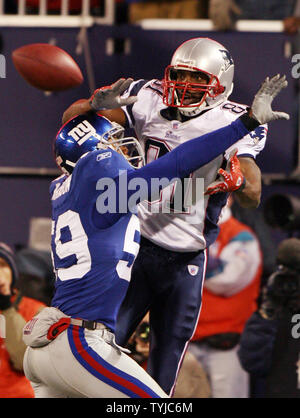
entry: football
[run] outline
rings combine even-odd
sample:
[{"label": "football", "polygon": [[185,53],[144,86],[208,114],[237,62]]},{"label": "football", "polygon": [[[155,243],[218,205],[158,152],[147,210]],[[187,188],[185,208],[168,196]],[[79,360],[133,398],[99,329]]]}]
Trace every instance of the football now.
[{"label": "football", "polygon": [[79,85],[83,82],[83,76],[79,67],[72,57],[65,51],[57,46],[41,43],[27,44],[15,50],[12,53],[12,59],[15,67],[22,77],[31,85],[39,89],[46,91],[61,91],[73,88]]}]

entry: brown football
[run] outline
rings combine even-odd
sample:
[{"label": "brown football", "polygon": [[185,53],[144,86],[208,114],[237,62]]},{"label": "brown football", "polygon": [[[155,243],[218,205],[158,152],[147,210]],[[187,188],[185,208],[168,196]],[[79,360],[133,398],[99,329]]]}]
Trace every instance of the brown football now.
[{"label": "brown football", "polygon": [[12,51],[12,60],[17,70],[26,81],[31,85],[39,89],[46,91],[60,91],[69,89],[80,85],[83,81],[83,76],[79,67],[72,57],[65,51],[57,46],[41,43],[25,45]]}]

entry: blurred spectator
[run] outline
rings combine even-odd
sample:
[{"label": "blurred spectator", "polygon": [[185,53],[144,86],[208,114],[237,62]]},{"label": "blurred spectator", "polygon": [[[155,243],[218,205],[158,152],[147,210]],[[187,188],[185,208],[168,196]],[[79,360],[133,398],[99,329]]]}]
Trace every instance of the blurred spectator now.
[{"label": "blurred spectator", "polygon": [[48,305],[49,306],[54,293],[55,276],[53,270],[52,261],[50,252],[38,250],[34,248],[23,248],[16,253],[16,261],[19,272],[18,288],[21,290],[23,295],[31,297]]},{"label": "blurred spectator", "polygon": [[193,354],[189,352],[186,352],[183,361],[182,365],[180,369],[174,393],[173,398],[211,398],[211,388],[208,379],[207,375],[202,366]]},{"label": "blurred spectator", "polygon": [[293,14],[296,1],[294,0],[270,0],[266,1],[256,0],[235,0],[237,4],[241,11],[240,19],[250,19],[273,20],[281,20],[288,16]]},{"label": "blurred spectator", "polygon": [[154,18],[171,18],[194,19],[207,18],[207,14],[208,0],[137,0],[127,0],[129,7],[129,22],[134,23],[143,19]]},{"label": "blurred spectator", "polygon": [[259,309],[250,318],[247,322],[241,338],[238,354],[243,368],[249,372],[256,381],[254,396],[272,398],[300,398],[300,265],[300,239],[292,238],[282,241],[278,248],[277,257],[278,268],[270,277],[266,286],[263,290],[262,302]]},{"label": "blurred spectator", "polygon": [[235,29],[236,19],[242,14],[241,9],[237,5],[234,0],[210,0],[209,3],[208,16],[212,21],[215,29],[220,31],[231,30]]},{"label": "blurred spectator", "polygon": [[[47,0],[47,14],[60,14],[62,1],[60,0]],[[72,15],[81,14],[82,10],[82,0],[69,0],[68,5],[69,14]],[[103,14],[103,10],[104,2],[103,0],[90,0],[90,13],[93,14],[99,15]],[[26,13],[31,14],[39,14],[39,0],[26,0]],[[17,11],[17,1],[15,0],[15,8]]]},{"label": "blurred spectator", "polygon": [[270,0],[266,1],[256,0],[209,0],[209,7],[208,16],[213,22],[215,29],[220,30],[234,30],[237,19],[262,20],[283,20],[285,30],[290,33],[295,33],[296,29],[295,28],[299,19],[295,16],[300,16],[300,9],[299,0]]},{"label": "blurred spectator", "polygon": [[272,233],[271,228],[266,222],[263,214],[259,207],[255,210],[241,207],[238,203],[234,201],[231,207],[232,214],[237,220],[251,228],[255,234],[258,239],[263,256],[263,268],[261,280],[261,286],[265,284],[269,276],[273,272],[276,267],[276,246],[272,237]]},{"label": "blurred spectator", "polygon": [[229,204],[223,210],[219,223],[220,233],[216,241],[210,248],[207,270],[203,292],[203,303],[196,331],[189,346],[189,350],[203,366],[208,376],[213,398],[249,398],[249,375],[242,369],[237,356],[240,336],[247,320],[256,309],[256,299],[258,295],[262,268],[262,258],[258,240],[251,229],[234,218],[231,213],[230,206],[233,202],[230,197]]},{"label": "blurred spectator", "polygon": [[[211,394],[210,386],[205,372],[202,367],[193,355],[187,352],[185,356],[179,373],[175,391],[173,397],[174,398],[209,398]],[[131,356],[136,361],[146,370],[147,366],[147,361],[149,354],[150,340],[149,342],[150,335],[149,314],[147,314],[142,321],[133,335],[129,340],[128,347],[132,352]]]},{"label": "blurred spectator", "polygon": [[298,32],[300,25],[300,0],[296,0],[296,3],[294,8],[293,13],[288,14],[288,16],[283,19],[284,29],[287,33],[291,34],[295,34]]},{"label": "blurred spectator", "polygon": [[17,13],[17,4],[15,0],[5,0],[4,3],[4,13],[10,14],[14,14]]},{"label": "blurred spectator", "polygon": [[23,359],[26,347],[22,339],[24,325],[29,320],[46,305],[34,299],[28,297],[24,297],[20,291],[15,288],[18,278],[18,272],[14,252],[5,244],[0,242],[0,312],[3,316],[5,320],[5,335],[0,335],[0,398],[29,398],[34,397],[34,392],[29,382],[23,374]]}]

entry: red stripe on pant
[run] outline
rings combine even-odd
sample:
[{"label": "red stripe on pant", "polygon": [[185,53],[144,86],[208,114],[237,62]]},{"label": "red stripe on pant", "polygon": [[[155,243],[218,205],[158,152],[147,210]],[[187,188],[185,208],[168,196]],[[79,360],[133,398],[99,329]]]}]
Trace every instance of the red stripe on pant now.
[{"label": "red stripe on pant", "polygon": [[78,352],[85,361],[94,369],[99,373],[120,385],[125,387],[142,398],[151,398],[151,396],[133,383],[114,373],[110,371],[97,362],[85,349],[82,344],[79,335],[79,326],[73,326],[72,334],[76,348]]}]

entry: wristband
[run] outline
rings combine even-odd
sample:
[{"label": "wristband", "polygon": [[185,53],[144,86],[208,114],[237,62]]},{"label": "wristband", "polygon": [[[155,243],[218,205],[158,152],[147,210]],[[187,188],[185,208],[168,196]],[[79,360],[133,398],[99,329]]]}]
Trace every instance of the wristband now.
[{"label": "wristband", "polygon": [[93,112],[97,112],[101,109],[96,110],[98,109],[95,109],[92,103],[92,98],[89,102],[91,109]]},{"label": "wristband", "polygon": [[246,179],[244,175],[243,177],[243,181],[241,185],[236,191],[241,191],[245,188],[246,184]]},{"label": "wristband", "polygon": [[240,120],[244,125],[249,132],[250,132],[256,129],[260,124],[256,119],[250,116],[248,112],[239,117]]}]

